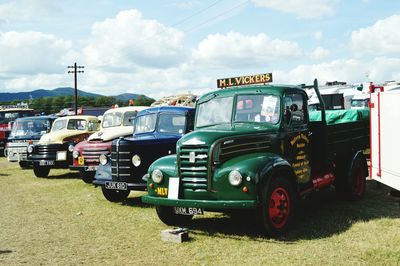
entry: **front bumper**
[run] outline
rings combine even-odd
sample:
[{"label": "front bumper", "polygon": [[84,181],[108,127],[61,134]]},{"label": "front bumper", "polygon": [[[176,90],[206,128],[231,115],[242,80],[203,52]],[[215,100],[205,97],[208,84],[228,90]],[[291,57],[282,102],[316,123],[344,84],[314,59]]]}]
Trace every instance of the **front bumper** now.
[{"label": "front bumper", "polygon": [[9,162],[16,162],[27,161],[27,146],[23,146],[19,147],[8,147],[6,150],[7,158]]},{"label": "front bumper", "polygon": [[86,165],[79,166],[73,165],[69,165],[69,169],[73,171],[79,171],[92,172],[96,172],[99,167],[98,165],[84,166]]},{"label": "front bumper", "polygon": [[153,205],[169,206],[174,207],[194,207],[203,208],[207,210],[215,210],[242,209],[254,209],[258,206],[256,200],[234,200],[230,201],[224,200],[199,200],[177,199],[172,199],[157,197],[147,195],[142,197],[142,202]]},{"label": "front bumper", "polygon": [[[68,150],[68,144],[39,144],[34,146],[34,151],[32,154],[28,154],[28,160],[30,160],[34,166],[43,166],[45,165],[51,168],[61,168],[65,169],[69,167],[72,163],[72,154]],[[60,160],[58,153],[66,153],[62,157],[66,159]]]}]

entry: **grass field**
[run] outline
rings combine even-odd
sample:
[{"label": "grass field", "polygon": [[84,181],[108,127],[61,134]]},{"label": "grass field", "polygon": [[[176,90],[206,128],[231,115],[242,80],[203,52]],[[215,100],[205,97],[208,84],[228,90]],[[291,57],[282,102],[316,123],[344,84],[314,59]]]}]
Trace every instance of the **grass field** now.
[{"label": "grass field", "polygon": [[0,203],[0,265],[26,265],[72,265],[81,264],[96,265],[100,264],[115,265],[214,265],[218,264],[233,265],[243,264],[256,265],[286,265],[290,264],[303,265],[355,265],[359,264],[380,265],[400,265],[400,210],[399,201],[387,195],[389,190],[383,186],[377,188],[375,182],[369,180],[365,199],[358,202],[346,202],[337,200],[334,191],[325,191],[303,202],[300,208],[300,214],[291,232],[278,240],[269,239],[259,235],[251,222],[230,218],[224,214],[208,213],[203,217],[195,217],[189,231],[190,241],[182,244],[167,243],[160,240],[160,231],[169,227],[159,221],[154,209],[141,203],[140,198],[141,193],[132,193],[125,204],[116,204],[108,202],[103,198],[100,189],[83,183],[77,175],[65,170],[51,170],[49,178],[35,178],[32,170],[21,170],[17,164],[8,163],[4,158],[0,158],[0,178],[1,184]]}]

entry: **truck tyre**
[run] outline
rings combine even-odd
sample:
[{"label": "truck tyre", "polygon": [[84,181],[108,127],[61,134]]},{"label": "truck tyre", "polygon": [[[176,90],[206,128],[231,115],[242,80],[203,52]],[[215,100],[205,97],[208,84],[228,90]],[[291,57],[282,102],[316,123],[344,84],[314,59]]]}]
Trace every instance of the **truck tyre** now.
[{"label": "truck tyre", "polygon": [[86,183],[91,184],[93,182],[95,174],[95,172],[90,172],[82,170],[80,170],[80,176],[82,180]]},{"label": "truck tyre", "polygon": [[193,215],[178,215],[174,213],[173,208],[174,207],[164,206],[156,206],[156,211],[159,218],[164,224],[171,226],[175,226],[186,225],[190,223],[193,217]]},{"label": "truck tyre", "polygon": [[104,196],[108,201],[113,202],[123,202],[128,196],[130,192],[130,190],[113,190],[105,189],[104,185],[103,187],[102,185],[102,192]]},{"label": "truck tyre", "polygon": [[338,176],[338,179],[336,183],[336,189],[339,196],[345,199],[350,200],[357,200],[362,199],[365,193],[366,179],[366,170],[365,166],[366,164],[364,156],[360,155],[354,159],[350,168],[347,172],[342,171],[342,176]]},{"label": "truck tyre", "polygon": [[25,161],[20,161],[19,164],[20,167],[24,169],[24,168],[28,168],[28,163]]},{"label": "truck tyre", "polygon": [[265,234],[276,238],[286,232],[293,219],[296,202],[294,191],[291,183],[288,178],[284,177],[271,178],[271,181],[263,187],[262,193],[261,216],[262,229]]},{"label": "truck tyre", "polygon": [[34,166],[33,169],[34,173],[36,177],[40,177],[44,178],[48,177],[50,170],[50,168],[45,166]]}]

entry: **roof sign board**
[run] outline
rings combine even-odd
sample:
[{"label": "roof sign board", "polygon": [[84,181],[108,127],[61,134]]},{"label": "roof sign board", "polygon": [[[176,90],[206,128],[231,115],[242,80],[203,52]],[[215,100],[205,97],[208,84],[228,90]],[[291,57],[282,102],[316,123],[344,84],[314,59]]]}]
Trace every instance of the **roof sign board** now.
[{"label": "roof sign board", "polygon": [[235,86],[250,85],[255,84],[259,84],[272,82],[272,73],[264,73],[266,74],[261,74],[245,76],[235,77],[222,79],[218,79],[217,82],[217,87],[220,88],[225,88]]}]

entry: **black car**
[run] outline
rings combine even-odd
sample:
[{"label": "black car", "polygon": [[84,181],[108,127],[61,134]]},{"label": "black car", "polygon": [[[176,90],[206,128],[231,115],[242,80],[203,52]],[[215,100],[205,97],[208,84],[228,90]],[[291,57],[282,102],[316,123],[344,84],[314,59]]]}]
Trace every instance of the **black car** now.
[{"label": "black car", "polygon": [[125,138],[120,138],[113,141],[110,156],[104,155],[100,156],[101,167],[97,170],[93,184],[96,186],[101,186],[103,194],[108,201],[115,202],[120,202],[127,198],[131,190],[146,190],[147,172],[149,165],[159,158],[167,155],[176,153],[176,142],[185,134],[193,130],[195,109],[190,107],[180,107],[165,106],[146,109],[140,112],[135,120],[134,132],[133,136]]}]

